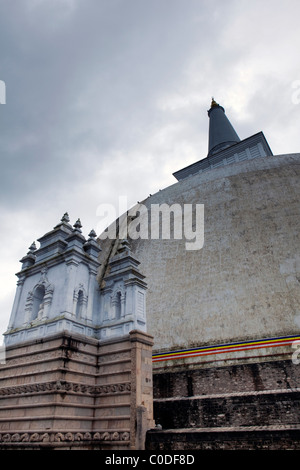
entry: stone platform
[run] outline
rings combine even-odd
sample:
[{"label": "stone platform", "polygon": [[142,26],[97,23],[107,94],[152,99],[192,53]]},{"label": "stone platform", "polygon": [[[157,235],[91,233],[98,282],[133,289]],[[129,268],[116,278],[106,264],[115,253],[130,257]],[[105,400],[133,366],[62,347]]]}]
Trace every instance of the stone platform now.
[{"label": "stone platform", "polygon": [[205,369],[192,369],[184,371],[154,374],[154,415],[156,423],[161,429],[150,430],[147,434],[147,449],[153,451],[190,450],[300,450],[300,372],[299,365],[293,364],[291,360],[287,360]]},{"label": "stone platform", "polygon": [[8,347],[6,351],[6,364],[0,366],[0,449],[71,449],[136,450],[143,449],[146,430],[153,427],[152,388],[152,337],[140,331],[132,331],[128,336],[103,342],[72,334],[62,333],[46,339],[23,343],[17,346]]}]

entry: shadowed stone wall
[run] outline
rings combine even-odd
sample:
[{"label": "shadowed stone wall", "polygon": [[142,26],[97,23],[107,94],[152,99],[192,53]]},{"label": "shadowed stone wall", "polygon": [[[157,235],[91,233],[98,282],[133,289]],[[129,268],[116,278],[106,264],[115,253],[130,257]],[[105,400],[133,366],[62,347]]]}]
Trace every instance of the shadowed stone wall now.
[{"label": "shadowed stone wall", "polygon": [[289,360],[251,364],[244,364],[235,366],[201,369],[192,369],[185,371],[154,374],[154,419],[160,429],[150,430],[147,434],[147,449],[152,451],[221,449],[232,450],[242,449],[247,450],[265,449],[274,450],[291,450],[300,449],[300,366]]}]

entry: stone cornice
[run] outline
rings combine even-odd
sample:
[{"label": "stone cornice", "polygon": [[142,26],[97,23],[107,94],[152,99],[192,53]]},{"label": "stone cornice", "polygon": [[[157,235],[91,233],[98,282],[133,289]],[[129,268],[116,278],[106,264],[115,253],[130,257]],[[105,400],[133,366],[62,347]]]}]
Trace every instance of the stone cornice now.
[{"label": "stone cornice", "polygon": [[56,381],[35,383],[17,386],[4,387],[0,388],[0,396],[4,396],[19,395],[23,396],[28,394],[47,393],[72,393],[90,395],[94,396],[128,394],[131,392],[131,382],[125,382],[112,384],[98,385],[90,385],[60,380]]}]

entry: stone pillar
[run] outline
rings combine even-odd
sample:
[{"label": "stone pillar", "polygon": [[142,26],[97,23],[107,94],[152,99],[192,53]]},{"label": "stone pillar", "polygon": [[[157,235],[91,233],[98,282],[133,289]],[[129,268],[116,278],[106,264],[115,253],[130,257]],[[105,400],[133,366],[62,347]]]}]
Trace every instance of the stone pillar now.
[{"label": "stone pillar", "polygon": [[89,268],[89,273],[88,292],[87,296],[88,300],[87,305],[86,319],[92,324],[93,320],[94,302],[96,300],[95,297],[97,290],[97,282],[96,278],[97,274],[97,270],[90,267]]},{"label": "stone pillar", "polygon": [[75,283],[76,273],[78,265],[78,262],[77,262],[72,259],[71,259],[67,261],[66,260],[67,270],[67,286],[65,296],[65,302],[66,302],[64,306],[65,312],[72,315],[74,313],[73,311],[74,293]]},{"label": "stone pillar", "polygon": [[9,322],[8,329],[9,330],[13,328],[14,326],[15,319],[18,309],[21,295],[23,287],[24,281],[24,277],[20,277],[17,283],[17,288],[14,301],[12,310]]},{"label": "stone pillar", "polygon": [[147,430],[154,428],[153,411],[153,396],[152,373],[152,357],[153,337],[146,333],[136,330],[130,331],[131,351],[131,422],[130,424],[131,448],[137,450],[145,450],[145,439]]}]

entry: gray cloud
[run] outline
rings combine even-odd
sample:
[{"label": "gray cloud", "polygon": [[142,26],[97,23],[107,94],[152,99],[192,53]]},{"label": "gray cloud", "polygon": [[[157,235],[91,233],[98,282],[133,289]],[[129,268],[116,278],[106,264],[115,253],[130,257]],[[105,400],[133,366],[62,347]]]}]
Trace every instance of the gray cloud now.
[{"label": "gray cloud", "polygon": [[1,280],[4,286],[1,330],[6,328],[8,314],[7,307],[15,289],[14,273],[18,268],[18,260],[23,256],[31,242],[53,227],[67,209],[73,221],[80,216],[86,231],[97,224],[96,209],[101,202],[115,202],[119,194],[127,196],[130,205],[174,181],[171,172],[206,156],[208,120],[206,112],[213,94],[224,106],[241,139],[263,129],[274,153],[297,152],[298,136],[295,124],[300,107],[292,103],[292,82],[300,78],[297,63],[297,21],[300,11],[299,0],[287,0],[283,6],[281,1],[208,0],[35,0],[0,0],[0,80],[5,81],[7,93],[6,104],[0,106],[0,204],[2,225]]}]

